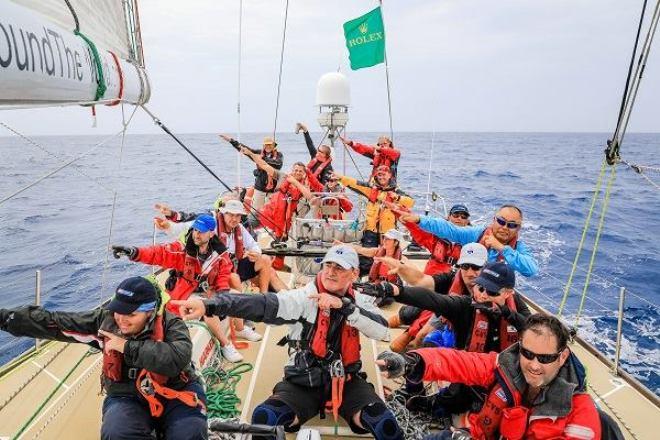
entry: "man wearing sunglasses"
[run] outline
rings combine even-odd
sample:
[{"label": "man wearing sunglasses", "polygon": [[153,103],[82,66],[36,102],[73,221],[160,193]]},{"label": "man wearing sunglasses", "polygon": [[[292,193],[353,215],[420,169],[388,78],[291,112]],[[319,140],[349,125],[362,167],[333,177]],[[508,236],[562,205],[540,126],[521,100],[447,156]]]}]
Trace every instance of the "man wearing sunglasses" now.
[{"label": "man wearing sunglasses", "polygon": [[398,163],[401,154],[400,150],[395,148],[390,138],[386,136],[382,136],[378,138],[376,146],[367,145],[352,141],[340,136],[339,138],[345,146],[349,147],[358,153],[372,160],[372,170],[370,178],[374,178],[379,167],[383,165],[390,169],[394,178],[396,179]]},{"label": "man wearing sunglasses", "polygon": [[524,276],[532,276],[538,273],[538,264],[527,245],[519,237],[519,232],[521,228],[523,218],[522,211],[514,205],[503,205],[496,213],[490,225],[459,227],[444,219],[425,216],[421,217],[410,213],[402,213],[400,220],[404,222],[411,222],[418,223],[421,229],[441,238],[464,245],[471,242],[478,242],[482,244],[488,249],[489,261],[503,261],[507,263]]},{"label": "man wearing sunglasses", "polygon": [[[501,353],[473,353],[447,349],[422,349],[403,355],[389,352],[381,353],[377,362],[384,375],[391,378],[405,375],[407,380],[415,382],[441,380],[468,383],[481,386],[489,391],[482,410],[469,413],[463,438],[484,439],[508,438],[559,439],[575,439],[588,440],[601,438],[601,422],[594,402],[587,392],[585,368],[568,347],[569,332],[557,317],[535,314],[526,319],[520,341]],[[452,432],[445,431],[426,437],[430,440],[452,439]]]}]

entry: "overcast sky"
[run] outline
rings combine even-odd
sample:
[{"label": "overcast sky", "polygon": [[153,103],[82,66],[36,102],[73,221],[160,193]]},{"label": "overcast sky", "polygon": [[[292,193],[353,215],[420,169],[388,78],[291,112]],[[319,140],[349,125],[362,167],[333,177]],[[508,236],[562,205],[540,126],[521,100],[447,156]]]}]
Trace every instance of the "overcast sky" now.
[{"label": "overcast sky", "polygon": [[[615,123],[642,0],[385,0],[384,11],[395,131],[612,131]],[[238,0],[142,0],[139,4],[146,63],[153,89],[149,107],[174,131],[182,133],[203,132],[236,132],[238,125],[236,106],[238,95]],[[352,103],[348,131],[387,131],[388,124],[385,73],[383,65],[351,72],[341,24],[376,7],[375,0],[290,0],[278,129],[289,132],[298,120],[308,121],[313,130],[318,111],[314,106],[316,83],[322,74],[339,68],[350,78]],[[243,132],[265,132],[273,130],[281,38],[286,0],[244,0],[241,95]],[[97,134],[113,132],[119,127],[119,110],[106,108],[99,110],[99,127],[92,130],[89,109],[68,109],[1,112],[0,119],[30,134]],[[630,126],[631,131],[660,131],[660,52],[652,51]],[[133,123],[132,132],[158,132],[149,119],[140,114]]]}]

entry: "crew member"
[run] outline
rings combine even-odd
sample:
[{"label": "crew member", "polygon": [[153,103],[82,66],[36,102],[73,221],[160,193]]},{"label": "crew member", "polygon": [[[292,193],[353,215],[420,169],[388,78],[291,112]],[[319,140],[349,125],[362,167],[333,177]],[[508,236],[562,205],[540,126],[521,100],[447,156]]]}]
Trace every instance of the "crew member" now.
[{"label": "crew member", "polygon": [[[112,246],[114,258],[127,256],[130,260],[171,269],[165,286],[171,299],[186,299],[193,293],[209,296],[230,290],[230,279],[233,267],[230,256],[226,247],[215,234],[216,222],[212,215],[205,214],[197,217],[185,235],[184,243],[178,240],[170,243],[141,248],[117,245]],[[240,362],[243,358],[225,334],[218,318],[206,320],[208,327],[220,343],[223,356],[231,362]],[[167,307],[172,313],[178,313],[178,309],[168,302]]]},{"label": "crew member", "polygon": [[[155,428],[168,439],[207,439],[206,398],[203,387],[191,363],[192,345],[187,327],[179,317],[163,310],[160,297],[155,286],[145,278],[131,277],[120,283],[112,300],[105,307],[83,312],[49,311],[37,306],[28,306],[15,309],[0,309],[0,330],[19,336],[86,344],[103,351],[102,386],[107,394],[102,407],[101,438],[105,440],[134,439],[151,439]],[[144,385],[149,383],[152,393],[146,393]]]},{"label": "crew member", "polygon": [[399,159],[401,154],[399,150],[394,147],[390,138],[386,136],[382,136],[378,138],[376,146],[372,146],[358,143],[344,138],[340,136],[340,139],[344,145],[349,147],[358,153],[372,160],[372,171],[370,178],[374,178],[380,166],[385,166],[390,169],[391,174],[396,178]]},{"label": "crew member", "polygon": [[298,133],[302,130],[311,159],[307,166],[311,173],[321,184],[325,185],[332,174],[333,170],[332,165],[332,150],[330,146],[323,144],[316,148],[305,124],[298,122],[296,125],[296,133]]},{"label": "crew member", "polygon": [[[380,244],[382,234],[392,229],[396,229],[396,216],[388,206],[387,202],[394,203],[410,209],[414,204],[414,200],[399,190],[388,166],[381,165],[375,175],[373,184],[358,181],[351,177],[336,175],[340,180],[341,184],[367,198],[366,215],[361,245],[365,247],[377,248]],[[361,275],[366,275],[372,262],[371,258],[361,257]]]},{"label": "crew member", "polygon": [[[261,150],[251,148],[240,143],[227,135],[221,134],[220,137],[231,144],[235,148],[240,152],[240,148],[247,148],[253,153],[257,155],[265,162],[276,170],[281,170],[283,163],[283,153],[277,150],[277,144],[273,138],[269,136],[265,137],[263,141],[263,147]],[[274,193],[277,182],[277,177],[273,174],[269,174],[261,168],[257,167],[253,172],[255,179],[251,204],[254,209],[259,210],[263,207],[267,199]],[[246,202],[249,202],[250,197],[248,193],[246,196]]]},{"label": "crew member", "polygon": [[305,329],[301,334],[306,336],[284,370],[284,379],[275,386],[272,396],[255,408],[252,417],[252,423],[284,426],[287,431],[295,431],[315,415],[323,412],[327,401],[332,402],[333,416],[341,415],[355,433],[369,433],[379,440],[403,439],[403,434],[394,416],[361,373],[360,346],[360,333],[375,340],[388,340],[389,334],[386,323],[376,308],[356,305],[352,284],[358,277],[358,258],[354,248],[344,245],[329,248],[322,262],[323,267],[316,279],[303,288],[274,294],[258,295],[230,294],[204,301],[194,299],[176,302],[186,318],[192,319],[207,315],[235,315],[248,319],[274,324],[301,322]]},{"label": "crew member", "polygon": [[[432,275],[439,273],[447,273],[452,271],[454,265],[460,256],[461,245],[438,237],[421,229],[418,224],[411,222],[403,222],[404,226],[408,229],[414,242],[430,251],[431,256],[426,265],[424,271],[425,274]],[[470,215],[466,205],[458,204],[451,207],[447,220],[457,226],[468,226]]]},{"label": "crew member", "polygon": [[502,438],[513,439],[538,439],[597,440],[601,438],[601,423],[596,405],[587,392],[586,373],[584,366],[568,347],[569,332],[557,317],[536,314],[529,317],[524,324],[519,341],[500,353],[480,353],[459,351],[450,349],[422,349],[402,355],[389,352],[381,353],[377,362],[386,377],[397,377],[405,375],[409,381],[438,380],[467,383],[487,389],[487,396],[481,410],[470,413],[467,417],[469,424],[462,436],[451,431],[445,431],[426,437],[431,440],[442,440],[455,438],[485,440]]},{"label": "crew member", "polygon": [[442,218],[421,217],[417,215],[400,211],[400,221],[417,223],[422,230],[429,232],[436,236],[462,245],[472,242],[478,242],[482,244],[488,249],[489,261],[503,261],[510,265],[523,276],[529,277],[538,273],[538,264],[527,245],[519,237],[519,232],[521,228],[523,219],[522,211],[514,205],[503,205],[496,213],[490,225],[484,226],[473,226],[459,227]]}]

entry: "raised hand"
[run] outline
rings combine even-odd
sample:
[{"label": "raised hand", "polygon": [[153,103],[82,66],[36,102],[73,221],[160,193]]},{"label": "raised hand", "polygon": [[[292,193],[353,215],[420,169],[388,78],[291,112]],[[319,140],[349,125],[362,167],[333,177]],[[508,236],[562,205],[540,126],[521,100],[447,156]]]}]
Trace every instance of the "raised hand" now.
[{"label": "raised hand", "polygon": [[173,212],[169,206],[165,204],[161,203],[155,203],[154,208],[160,212],[160,213],[166,217],[171,217],[173,214]]},{"label": "raised hand", "polygon": [[122,337],[114,334],[110,332],[99,329],[98,333],[103,336],[107,338],[104,342],[104,346],[103,351],[107,354],[112,350],[122,353],[124,352],[126,341],[127,340]]},{"label": "raised hand", "polygon": [[169,303],[175,307],[179,308],[181,318],[185,320],[191,320],[198,319],[204,316],[206,312],[206,308],[202,300],[198,299],[190,299],[186,300],[171,300]]},{"label": "raised hand", "polygon": [[344,137],[340,135],[339,138],[342,143],[347,146],[350,146],[354,143],[351,140],[347,139]]},{"label": "raised hand", "polygon": [[219,134],[219,137],[224,140],[228,142],[231,142],[232,139],[233,138],[225,134]]},{"label": "raised hand", "polygon": [[297,122],[296,124],[296,128],[295,133],[298,134],[301,130],[303,133],[307,133],[308,131],[307,126],[304,124],[300,122]]},{"label": "raised hand", "polygon": [[155,217],[153,220],[156,228],[163,231],[167,230],[171,227],[171,223],[169,220],[158,217]]}]

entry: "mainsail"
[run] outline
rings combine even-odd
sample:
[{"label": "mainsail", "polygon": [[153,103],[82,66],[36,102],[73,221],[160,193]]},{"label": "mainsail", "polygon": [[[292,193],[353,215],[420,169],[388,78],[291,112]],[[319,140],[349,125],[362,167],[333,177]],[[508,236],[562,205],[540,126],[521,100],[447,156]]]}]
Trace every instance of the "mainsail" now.
[{"label": "mainsail", "polygon": [[0,87],[3,91],[0,101],[1,105],[55,105],[98,102],[108,104],[124,101],[134,103],[146,103],[149,98],[149,83],[145,72],[136,2],[132,0],[14,0],[0,3]]}]

